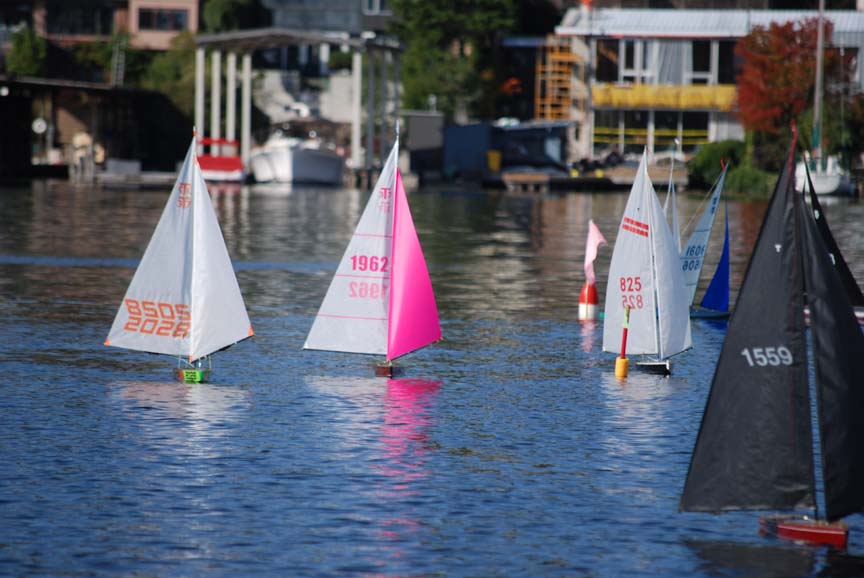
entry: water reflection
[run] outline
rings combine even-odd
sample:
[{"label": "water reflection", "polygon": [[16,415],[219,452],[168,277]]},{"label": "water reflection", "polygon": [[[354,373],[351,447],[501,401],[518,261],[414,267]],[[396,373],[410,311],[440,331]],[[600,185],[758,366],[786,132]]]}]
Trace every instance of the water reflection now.
[{"label": "water reflection", "polygon": [[143,435],[159,442],[159,447],[182,454],[205,458],[218,456],[222,450],[216,441],[228,435],[243,419],[250,406],[251,396],[247,388],[205,384],[187,384],[176,382],[120,382],[109,386],[124,413],[138,424]]},{"label": "water reflection", "polygon": [[812,574],[816,565],[816,553],[815,549],[781,545],[770,545],[734,542],[686,540],[685,543],[700,560],[700,570],[709,576],[734,576],[744,578],[785,578],[797,576],[807,576]]},{"label": "water reflection", "polygon": [[427,454],[437,448],[430,440],[430,431],[435,428],[434,413],[434,403],[442,382],[430,380],[402,378],[404,379],[388,379],[385,396],[385,412],[381,430],[381,439],[386,459],[378,470],[390,480],[382,489],[381,498],[389,504],[388,515],[380,521],[380,535],[394,546],[387,558],[398,559],[406,557],[401,544],[414,543],[423,528],[422,510],[415,505],[423,502],[421,482],[432,475],[426,466]]}]

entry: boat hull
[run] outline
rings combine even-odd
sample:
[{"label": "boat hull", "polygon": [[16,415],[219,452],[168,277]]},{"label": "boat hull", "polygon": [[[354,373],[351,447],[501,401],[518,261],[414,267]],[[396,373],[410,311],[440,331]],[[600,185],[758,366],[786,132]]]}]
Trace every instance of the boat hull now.
[{"label": "boat hull", "polygon": [[[811,171],[811,179],[813,184],[814,192],[819,195],[855,196],[856,192],[855,186],[848,174],[843,172],[833,164],[828,170],[823,172],[817,171]],[[799,162],[796,166],[795,181],[795,189],[799,192],[803,192],[807,181],[805,168],[803,163]]]},{"label": "boat hull", "polygon": [[671,375],[671,360],[667,359],[658,361],[659,360],[638,361],[636,364],[639,368],[651,373],[661,374],[662,375]]},{"label": "boat hull", "polygon": [[187,368],[175,368],[175,376],[178,381],[182,383],[205,383],[209,382],[211,370],[207,369]]},{"label": "boat hull", "polygon": [[696,307],[690,309],[690,319],[727,319],[730,315],[730,311],[720,311]]},{"label": "boat hull", "polygon": [[257,182],[305,183],[331,185],[341,185],[343,180],[344,159],[334,152],[328,150],[284,146],[258,150],[251,155],[250,164],[253,175]]},{"label": "boat hull", "polygon": [[785,515],[769,516],[760,518],[760,532],[764,535],[770,535],[785,539],[817,545],[826,545],[841,549],[846,549],[848,537],[848,526],[843,522],[835,522],[831,523],[823,520],[815,520],[805,516]]}]

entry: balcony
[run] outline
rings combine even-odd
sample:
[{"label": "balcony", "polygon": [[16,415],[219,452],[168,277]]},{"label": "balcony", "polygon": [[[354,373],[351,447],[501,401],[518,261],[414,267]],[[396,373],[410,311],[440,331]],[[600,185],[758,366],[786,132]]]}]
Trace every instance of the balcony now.
[{"label": "balcony", "polygon": [[594,108],[639,109],[696,110],[707,110],[729,112],[735,110],[736,100],[736,85],[697,85],[677,86],[640,84],[624,85],[599,84],[592,87],[592,103]]}]

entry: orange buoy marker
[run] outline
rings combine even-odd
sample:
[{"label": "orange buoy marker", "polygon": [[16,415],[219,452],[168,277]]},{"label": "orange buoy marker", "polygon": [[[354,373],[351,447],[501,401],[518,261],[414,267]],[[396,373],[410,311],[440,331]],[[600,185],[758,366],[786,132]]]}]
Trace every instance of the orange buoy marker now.
[{"label": "orange buoy marker", "polygon": [[615,376],[620,379],[626,378],[628,373],[628,360],[626,357],[626,346],[629,324],[630,307],[625,307],[625,312],[623,324],[622,341],[621,352],[620,357],[616,358],[615,369]]},{"label": "orange buoy marker", "polygon": [[583,287],[580,293],[578,311],[578,319],[581,321],[597,319],[597,311],[598,299],[596,289],[594,283],[586,282]]}]

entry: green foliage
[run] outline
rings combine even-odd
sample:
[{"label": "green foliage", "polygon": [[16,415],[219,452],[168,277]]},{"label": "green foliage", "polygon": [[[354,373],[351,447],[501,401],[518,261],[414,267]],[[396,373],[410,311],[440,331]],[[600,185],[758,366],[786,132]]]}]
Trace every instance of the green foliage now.
[{"label": "green foliage", "polygon": [[6,70],[9,75],[32,76],[38,76],[43,74],[47,51],[47,44],[45,40],[39,37],[29,27],[25,26],[14,33],[11,38],[11,46],[6,56]]},{"label": "green foliage", "polygon": [[745,155],[745,142],[735,140],[725,140],[703,145],[688,164],[689,182],[694,186],[707,189],[711,187],[721,172],[721,160],[734,167],[742,166]]},{"label": "green foliage", "polygon": [[244,19],[244,14],[251,8],[252,0],[205,0],[203,11],[203,18],[205,31],[213,33],[231,30],[235,30],[242,27]]},{"label": "green foliage", "polygon": [[425,0],[394,0],[392,28],[407,48],[401,59],[404,105],[409,108],[428,109],[430,96],[435,96],[437,108],[451,118],[456,110],[465,107],[484,116],[492,115],[490,106],[494,101],[494,88],[500,84],[496,76],[494,51],[498,38],[515,26],[515,0],[440,0],[433,2]]},{"label": "green foliage", "polygon": [[154,58],[145,77],[142,82],[142,87],[164,92],[178,108],[186,114],[191,116],[194,112],[195,68],[195,44],[193,35],[188,32],[182,32],[172,41],[170,49]]},{"label": "green foliage", "polygon": [[754,197],[766,197],[770,195],[775,181],[778,176],[774,173],[765,171],[749,166],[732,166],[726,176],[724,191],[728,193],[739,194]]}]

